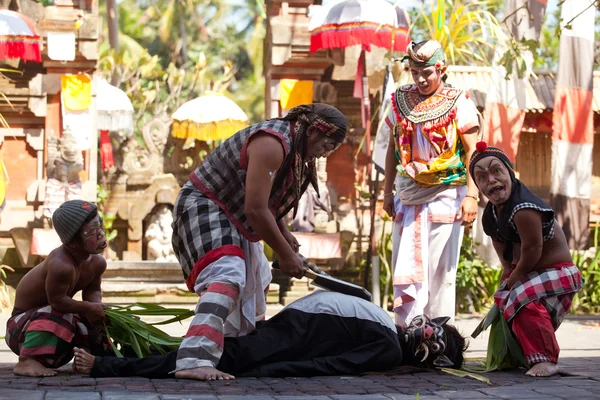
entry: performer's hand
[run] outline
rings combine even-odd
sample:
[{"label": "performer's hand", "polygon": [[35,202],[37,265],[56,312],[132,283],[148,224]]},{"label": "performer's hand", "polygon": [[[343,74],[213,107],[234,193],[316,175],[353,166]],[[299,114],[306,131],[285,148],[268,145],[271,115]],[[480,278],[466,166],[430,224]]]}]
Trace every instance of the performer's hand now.
[{"label": "performer's hand", "polygon": [[393,219],[395,215],[395,211],[394,196],[390,194],[391,195],[384,195],[383,208],[386,213]]},{"label": "performer's hand", "polygon": [[512,289],[513,285],[518,282],[522,280],[525,276],[521,274],[517,273],[516,273],[513,271],[510,275],[507,281],[507,287],[508,289]]},{"label": "performer's hand", "polygon": [[85,314],[87,318],[90,323],[96,323],[102,320],[105,316],[104,310],[105,306],[101,303],[92,302],[88,302],[87,309]]},{"label": "performer's hand", "polygon": [[291,277],[294,277],[299,279],[303,277],[304,273],[304,263],[302,259],[298,254],[293,253],[289,256],[284,258],[282,257],[279,261],[279,267],[282,272]]},{"label": "performer's hand", "polygon": [[459,210],[458,219],[462,219],[462,225],[469,225],[476,219],[477,213],[477,209],[478,205],[476,199],[469,197],[465,197],[462,202]]},{"label": "performer's hand", "polygon": [[286,229],[286,230],[281,232],[284,237],[284,238],[288,243],[292,249],[296,254],[297,252],[298,254],[300,245],[299,243],[293,234]]}]

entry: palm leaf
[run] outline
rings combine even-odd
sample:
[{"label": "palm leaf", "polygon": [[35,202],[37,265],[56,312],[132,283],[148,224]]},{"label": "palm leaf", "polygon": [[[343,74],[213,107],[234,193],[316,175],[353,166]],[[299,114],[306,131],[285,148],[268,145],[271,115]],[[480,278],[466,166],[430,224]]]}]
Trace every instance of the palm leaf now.
[{"label": "palm leaf", "polygon": [[460,370],[449,368],[440,368],[441,371],[458,377],[469,377],[485,383],[489,385],[492,385],[491,381],[487,378],[484,376],[468,371],[464,370]]},{"label": "palm leaf", "polygon": [[[122,352],[125,347],[131,347],[138,357],[150,356],[156,350],[164,354],[166,349],[177,349],[182,341],[181,337],[173,337],[153,326],[183,320],[193,316],[193,311],[179,308],[171,309],[152,304],[138,303],[128,306],[115,306],[104,311],[109,323],[104,326],[116,356],[122,357]],[[152,324],[141,321],[140,316],[154,316],[159,317],[172,316],[172,318]]]}]

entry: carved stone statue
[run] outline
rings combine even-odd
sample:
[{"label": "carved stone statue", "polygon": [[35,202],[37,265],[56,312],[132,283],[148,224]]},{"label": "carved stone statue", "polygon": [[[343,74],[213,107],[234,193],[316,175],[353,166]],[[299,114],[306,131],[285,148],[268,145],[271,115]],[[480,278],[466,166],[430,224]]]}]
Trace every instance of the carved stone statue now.
[{"label": "carved stone statue", "polygon": [[69,130],[65,130],[61,139],[53,137],[48,139],[48,160],[46,169],[47,175],[47,180],[45,188],[45,198],[43,210],[43,216],[47,218],[51,218],[53,213],[63,202],[81,198],[81,188],[82,186],[79,174],[84,168],[82,154],[78,147],[76,139]]},{"label": "carved stone statue", "polygon": [[171,242],[172,234],[172,230],[171,225],[173,221],[173,217],[171,209],[165,205],[160,205],[152,215],[144,236],[147,242],[147,259],[159,262],[178,262],[173,250]]}]

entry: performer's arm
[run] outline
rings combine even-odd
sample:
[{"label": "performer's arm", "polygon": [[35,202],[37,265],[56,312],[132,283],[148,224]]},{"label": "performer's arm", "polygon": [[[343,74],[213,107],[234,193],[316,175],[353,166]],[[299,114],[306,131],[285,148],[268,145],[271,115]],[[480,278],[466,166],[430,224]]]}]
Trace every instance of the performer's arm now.
[{"label": "performer's arm", "polygon": [[478,190],[473,180],[468,171],[471,157],[475,149],[478,138],[479,126],[475,126],[460,135],[464,148],[466,157],[465,166],[467,173],[467,194],[461,205],[459,214],[459,218],[462,217],[464,223],[470,223],[474,221],[477,215],[477,206]]},{"label": "performer's arm", "polygon": [[254,230],[281,258],[279,265],[282,271],[290,276],[300,278],[303,274],[303,263],[283,235],[273,214],[269,208],[268,202],[275,177],[284,160],[284,152],[281,142],[273,135],[257,133],[251,140],[247,148],[247,156],[248,160],[244,211],[249,223]]},{"label": "performer's arm", "polygon": [[511,263],[504,259],[504,252],[505,244],[501,242],[496,241],[492,239],[492,243],[495,251],[500,262],[504,269],[502,273],[501,282],[503,282],[508,274],[512,269],[513,267]]},{"label": "performer's arm", "polygon": [[69,290],[73,283],[74,267],[66,263],[60,263],[56,261],[48,265],[48,270],[45,285],[49,305],[55,310],[62,313],[75,313],[87,315],[92,322],[103,317],[104,313],[102,304],[87,302],[89,301],[75,301],[69,293]]},{"label": "performer's arm", "polygon": [[389,116],[381,129],[387,129],[389,132],[389,142],[386,154],[385,165],[384,199],[384,209],[389,216],[393,217],[395,213],[394,204],[394,194],[393,196],[394,183],[396,175],[396,168],[398,164],[398,161],[395,154],[395,139],[392,130],[388,124]]},{"label": "performer's arm", "polygon": [[520,257],[518,262],[508,281],[508,287],[512,287],[513,284],[525,277],[528,273],[532,271],[539,261],[542,255],[543,244],[542,223],[542,219],[540,213],[532,209],[524,209],[517,212],[514,217],[514,222],[521,241],[520,252]]},{"label": "performer's arm", "polygon": [[297,240],[294,235],[290,232],[284,218],[282,218],[277,221],[277,224],[281,233],[285,239],[295,252],[298,252],[300,246]]},{"label": "performer's arm", "polygon": [[98,255],[94,255],[91,264],[92,270],[93,268],[94,277],[88,286],[82,290],[82,300],[97,303],[102,303],[101,282],[101,275],[105,272],[106,268],[106,261],[103,256]]}]

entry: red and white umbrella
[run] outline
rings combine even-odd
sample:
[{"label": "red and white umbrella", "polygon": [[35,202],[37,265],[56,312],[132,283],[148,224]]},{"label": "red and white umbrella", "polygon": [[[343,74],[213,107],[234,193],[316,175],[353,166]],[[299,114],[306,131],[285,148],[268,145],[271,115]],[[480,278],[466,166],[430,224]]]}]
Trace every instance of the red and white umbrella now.
[{"label": "red and white umbrella", "polygon": [[355,45],[361,45],[363,50],[370,51],[371,45],[396,51],[404,52],[410,40],[408,33],[409,27],[409,18],[404,10],[384,0],[345,0],[327,7],[323,7],[310,19],[309,28],[311,36],[310,51],[314,52],[323,49],[343,48]]},{"label": "red and white umbrella", "polygon": [[[366,62],[365,51],[370,51],[372,45],[394,51],[405,52],[410,40],[408,32],[410,24],[407,13],[402,9],[384,0],[344,0],[318,10],[312,17],[309,25],[310,37],[310,51],[314,52],[323,49],[341,49],[351,46],[359,45],[363,48],[358,62],[353,96],[361,99],[361,110],[362,124],[365,131],[365,140],[367,156],[371,159],[371,149],[370,120],[371,114],[366,71]],[[372,255],[375,247],[374,231],[375,201],[375,194],[377,190],[377,179],[372,189],[371,210],[370,250]],[[371,162],[367,166],[367,177],[371,180]],[[372,260],[367,260],[367,271]]]},{"label": "red and white umbrella", "polygon": [[8,10],[0,10],[0,60],[9,59],[19,59],[27,61],[41,62],[41,38],[33,22],[30,18],[23,14]]}]

